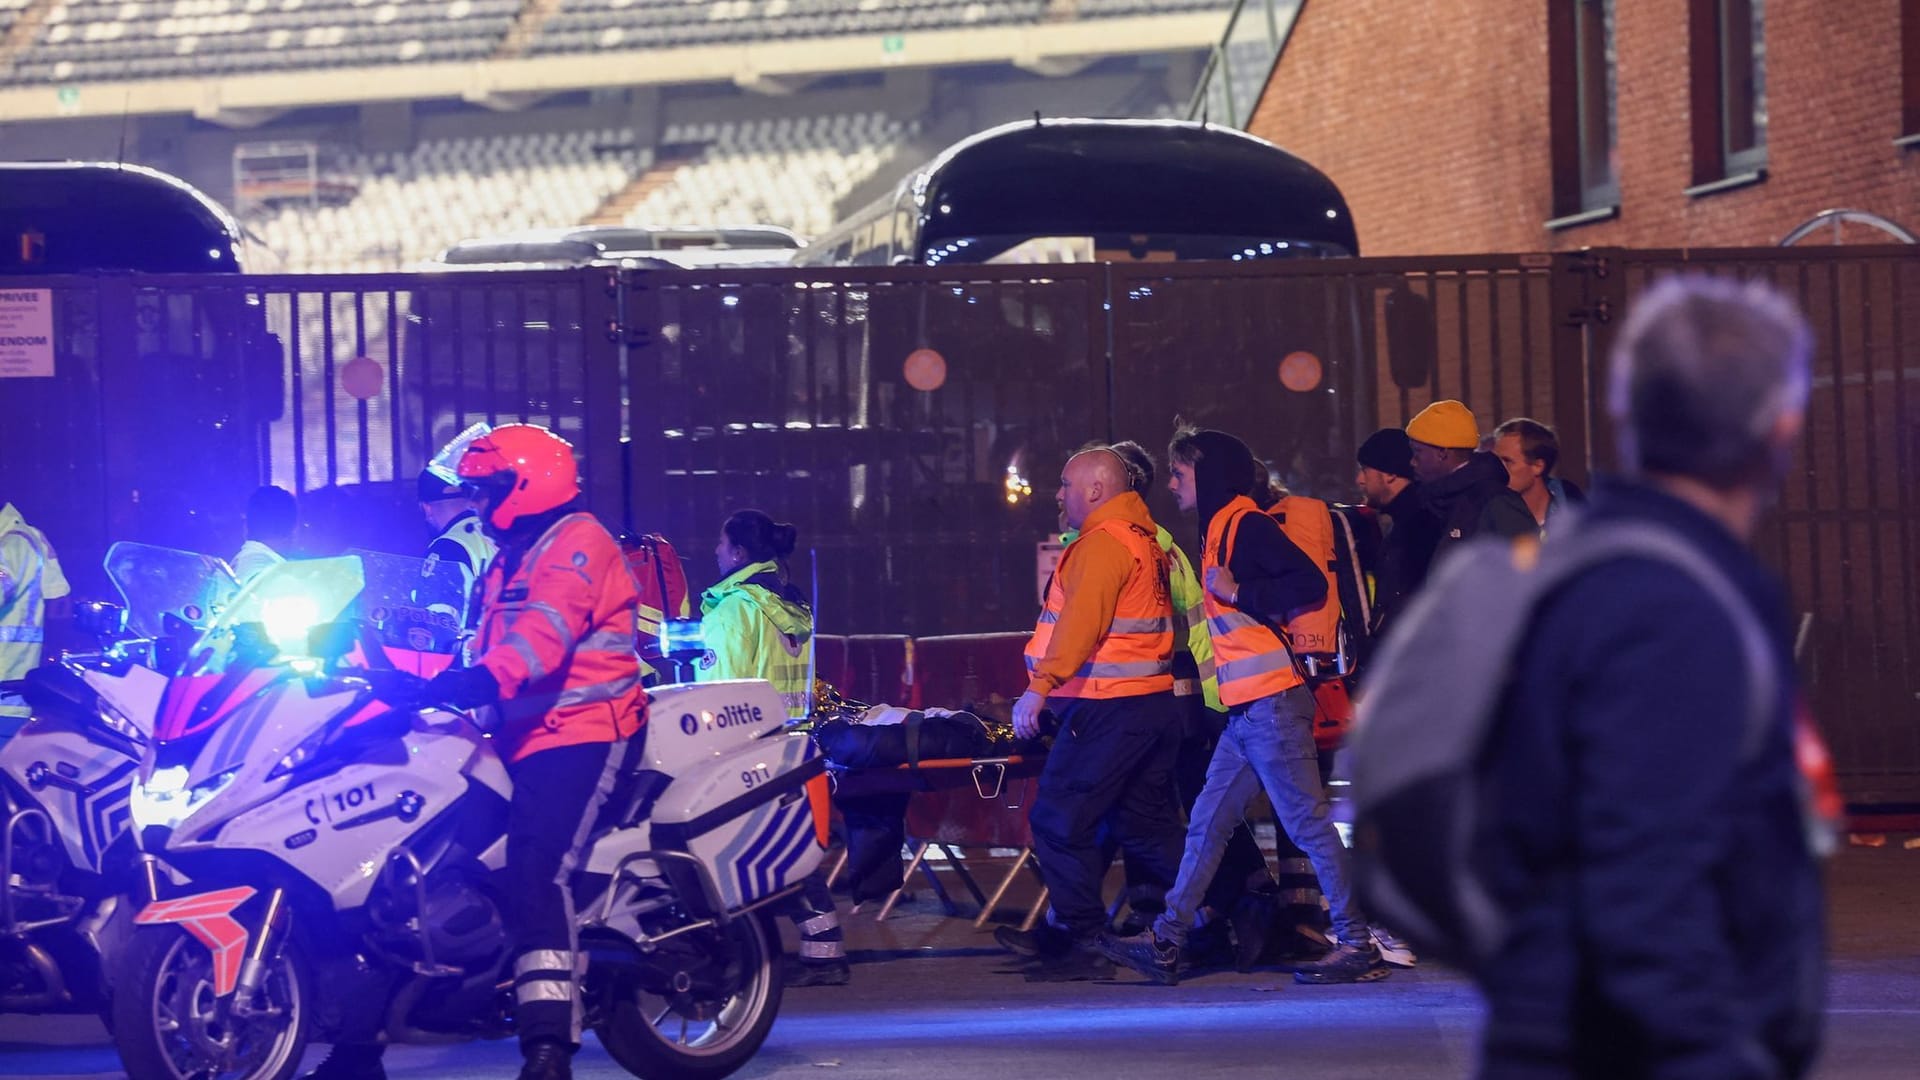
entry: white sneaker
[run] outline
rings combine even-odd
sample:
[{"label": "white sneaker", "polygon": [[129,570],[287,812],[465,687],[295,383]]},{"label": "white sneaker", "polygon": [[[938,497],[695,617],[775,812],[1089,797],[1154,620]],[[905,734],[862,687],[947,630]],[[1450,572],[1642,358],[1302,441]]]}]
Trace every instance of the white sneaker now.
[{"label": "white sneaker", "polygon": [[1417,963],[1417,957],[1409,945],[1387,930],[1376,926],[1372,930],[1372,938],[1379,950],[1383,961],[1391,965],[1404,968],[1414,968]]}]

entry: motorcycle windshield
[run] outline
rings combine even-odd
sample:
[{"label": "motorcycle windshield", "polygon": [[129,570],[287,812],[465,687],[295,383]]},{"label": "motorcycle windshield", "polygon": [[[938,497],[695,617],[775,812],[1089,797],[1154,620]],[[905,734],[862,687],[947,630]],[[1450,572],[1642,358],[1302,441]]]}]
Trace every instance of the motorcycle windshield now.
[{"label": "motorcycle windshield", "polygon": [[347,553],[362,560],[365,584],[353,606],[352,617],[371,626],[382,645],[420,652],[451,654],[457,650],[470,585],[461,566],[441,561],[354,549]]},{"label": "motorcycle windshield", "polygon": [[207,628],[193,649],[197,671],[206,675],[222,671],[233,654],[237,629],[248,624],[258,624],[282,659],[310,657],[309,636],[313,628],[339,620],[364,587],[363,567],[360,558],[351,555],[331,558],[283,561],[256,575]]},{"label": "motorcycle windshield", "polygon": [[169,614],[196,629],[205,630],[232,602],[239,588],[226,562],[214,556],[122,540],[109,547],[103,567],[124,601],[127,630],[141,638],[161,637]]}]

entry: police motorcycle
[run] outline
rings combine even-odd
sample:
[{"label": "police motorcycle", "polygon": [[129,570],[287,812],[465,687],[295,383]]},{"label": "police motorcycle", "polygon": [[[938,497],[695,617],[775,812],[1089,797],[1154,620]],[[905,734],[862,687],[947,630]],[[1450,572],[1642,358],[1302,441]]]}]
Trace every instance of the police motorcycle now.
[{"label": "police motorcycle", "polygon": [[[394,1044],[508,1037],[513,1031],[512,978],[499,889],[511,781],[487,734],[469,715],[419,703],[427,664],[402,671],[424,639],[410,627],[396,640],[381,616],[390,598],[365,599],[344,619],[368,577],[359,557],[284,563],[260,575],[209,628],[165,691],[130,801],[142,871],[129,943],[111,958],[114,1041],[132,1080],[283,1080],[294,1073],[310,1040],[329,1041],[372,1025]],[[749,1060],[769,1033],[783,995],[775,904],[797,891],[823,855],[827,806],[822,764],[806,739],[785,736],[782,704],[768,682],[748,680],[655,688],[642,753],[596,824],[572,884],[580,936],[584,1021],[619,1065],[638,1076],[724,1077]]]},{"label": "police motorcycle", "polygon": [[226,564],[213,556],[126,542],[111,547],[104,565],[124,604],[93,601],[76,605],[76,624],[100,644],[94,652],[70,653],[5,687],[28,701],[32,716],[0,752],[0,1012],[105,1011],[106,993],[99,956],[125,929],[125,919],[116,917],[132,863],[128,798],[166,680],[160,672],[182,640],[190,642],[238,589]]}]

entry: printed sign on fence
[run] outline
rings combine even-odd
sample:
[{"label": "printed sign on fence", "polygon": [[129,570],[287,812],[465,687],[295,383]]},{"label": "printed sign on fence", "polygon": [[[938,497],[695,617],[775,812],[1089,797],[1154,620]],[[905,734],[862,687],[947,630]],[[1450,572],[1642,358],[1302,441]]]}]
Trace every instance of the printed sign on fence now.
[{"label": "printed sign on fence", "polygon": [[35,377],[51,377],[55,374],[53,339],[52,292],[48,290],[9,290],[0,288],[0,378]]}]

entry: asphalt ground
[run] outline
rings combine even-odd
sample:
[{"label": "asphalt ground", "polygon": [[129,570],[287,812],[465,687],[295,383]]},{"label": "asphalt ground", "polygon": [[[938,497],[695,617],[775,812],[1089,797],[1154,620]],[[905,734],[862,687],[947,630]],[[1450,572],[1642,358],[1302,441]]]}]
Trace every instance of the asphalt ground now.
[{"label": "asphalt ground", "polygon": [[[1303,987],[1279,970],[1202,972],[1169,989],[1123,974],[1111,983],[1028,983],[1011,958],[966,919],[947,918],[924,887],[884,923],[875,922],[876,904],[846,918],[855,972],[851,986],[789,990],[778,1022],[759,1056],[736,1076],[852,1080],[936,1076],[970,1080],[1085,1077],[1179,1080],[1248,1075],[1342,1078],[1463,1077],[1472,1072],[1480,1010],[1470,986],[1455,973],[1427,965],[1370,985]],[[1832,863],[1831,877],[1833,963],[1822,1078],[1915,1078],[1920,1069],[1920,850],[1904,850],[1897,835],[1885,849],[1846,848]],[[0,1076],[100,1080],[124,1075],[99,1021],[83,1016],[0,1017]],[[519,1061],[515,1045],[507,1042],[439,1047],[396,1047],[386,1058],[392,1080],[513,1077]],[[609,1080],[626,1075],[590,1040],[574,1063],[581,1080]],[[1017,918],[1015,893],[1001,914]],[[325,1047],[314,1047],[307,1065],[317,1063]]]}]

